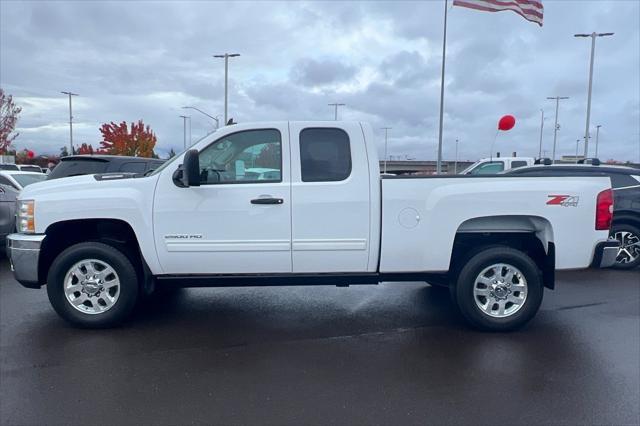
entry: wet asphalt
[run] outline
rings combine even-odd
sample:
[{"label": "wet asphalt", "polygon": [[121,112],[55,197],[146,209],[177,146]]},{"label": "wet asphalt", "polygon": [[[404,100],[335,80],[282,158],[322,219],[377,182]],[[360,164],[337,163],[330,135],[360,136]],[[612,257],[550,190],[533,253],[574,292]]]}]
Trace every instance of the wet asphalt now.
[{"label": "wet asphalt", "polygon": [[379,286],[188,289],[171,298],[161,298],[142,306],[131,321],[121,328],[97,331],[73,329],[57,317],[49,305],[45,290],[27,290],[13,280],[6,261],[0,261],[0,421],[1,425],[185,424],[404,425],[414,424],[640,424],[640,272],[584,271],[559,274],[556,291],[547,291],[540,314],[521,331],[505,334],[480,333],[467,328],[451,304],[447,292],[423,283],[387,283]]}]

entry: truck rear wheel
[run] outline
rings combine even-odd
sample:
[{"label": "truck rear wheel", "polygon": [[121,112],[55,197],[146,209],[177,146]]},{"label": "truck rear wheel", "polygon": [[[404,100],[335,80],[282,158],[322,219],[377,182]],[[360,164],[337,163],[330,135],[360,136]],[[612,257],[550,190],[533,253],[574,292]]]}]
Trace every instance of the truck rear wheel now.
[{"label": "truck rear wheel", "polygon": [[63,318],[74,325],[89,328],[104,328],[118,325],[128,317],[135,306],[138,295],[138,282],[135,268],[123,253],[110,245],[96,242],[86,242],[73,245],[62,252],[53,262],[48,274],[47,291],[50,302],[57,313]]},{"label": "truck rear wheel", "polygon": [[489,331],[509,331],[521,327],[533,318],[539,309],[543,295],[543,284],[540,271],[534,261],[523,252],[507,247],[490,247],[471,257],[461,270],[452,295],[463,316],[474,327]]}]

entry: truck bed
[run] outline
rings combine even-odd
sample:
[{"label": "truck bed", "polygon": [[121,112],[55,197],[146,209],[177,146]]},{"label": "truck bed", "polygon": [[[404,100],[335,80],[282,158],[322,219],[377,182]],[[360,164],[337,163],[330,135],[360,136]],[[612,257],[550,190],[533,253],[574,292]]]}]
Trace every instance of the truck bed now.
[{"label": "truck bed", "polygon": [[[593,256],[593,240],[607,240],[608,232],[595,230],[594,222],[597,194],[610,187],[609,177],[591,177],[533,178],[501,176],[383,176],[381,180],[382,200],[382,226],[380,272],[413,271],[447,271],[450,266],[455,237],[462,233],[486,232],[519,232],[536,234],[547,250],[550,243],[554,243],[557,249],[556,268],[561,269],[587,268]],[[554,196],[568,196],[564,204],[553,204]]]}]

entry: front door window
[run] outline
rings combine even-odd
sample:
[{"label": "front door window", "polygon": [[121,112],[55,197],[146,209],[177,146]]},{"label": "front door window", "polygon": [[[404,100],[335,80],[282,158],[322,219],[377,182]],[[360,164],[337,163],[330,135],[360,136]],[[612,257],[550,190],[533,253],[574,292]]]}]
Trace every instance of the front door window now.
[{"label": "front door window", "polygon": [[231,134],[213,143],[202,151],[199,156],[201,185],[214,184],[257,183],[282,182],[282,149],[280,131],[273,129],[245,131]]}]

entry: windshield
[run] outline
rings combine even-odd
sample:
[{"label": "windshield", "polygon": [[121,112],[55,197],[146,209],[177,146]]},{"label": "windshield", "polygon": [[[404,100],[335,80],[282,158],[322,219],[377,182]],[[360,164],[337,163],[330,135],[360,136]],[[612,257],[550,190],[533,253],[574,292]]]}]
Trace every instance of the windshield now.
[{"label": "windshield", "polygon": [[182,151],[171,158],[169,159],[159,167],[153,170],[148,171],[145,175],[146,176],[153,176],[159,174],[163,170],[170,164],[174,162],[177,158],[181,156],[184,151]]},{"label": "windshield", "polygon": [[47,179],[47,176],[43,174],[12,174],[11,177],[17,181],[21,187],[25,187],[31,184],[43,181]]},{"label": "windshield", "polygon": [[504,162],[502,161],[492,161],[480,160],[462,171],[460,174],[476,175],[495,174],[501,172],[505,169]]},{"label": "windshield", "polygon": [[504,170],[504,162],[500,161],[495,161],[491,162],[486,162],[478,166],[468,174],[475,175],[482,175],[495,174],[500,172]]},{"label": "windshield", "polygon": [[469,174],[469,172],[477,166],[483,162],[481,161],[477,161],[459,173],[460,174]]},{"label": "windshield", "polygon": [[107,169],[109,162],[102,160],[81,159],[83,160],[63,160],[54,168],[48,176],[49,179],[54,179],[73,176],[104,173]]}]

